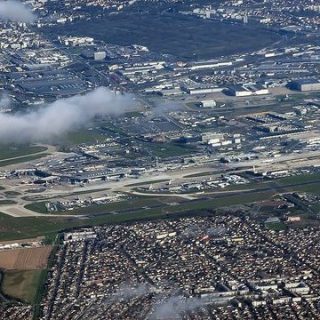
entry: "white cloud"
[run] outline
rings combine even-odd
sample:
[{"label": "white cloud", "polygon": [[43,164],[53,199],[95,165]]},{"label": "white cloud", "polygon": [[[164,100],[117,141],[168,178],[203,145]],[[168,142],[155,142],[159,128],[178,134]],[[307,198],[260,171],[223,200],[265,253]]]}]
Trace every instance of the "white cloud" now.
[{"label": "white cloud", "polygon": [[59,100],[40,109],[40,110],[25,114],[10,114],[0,113],[0,143],[34,141],[42,141],[54,138],[84,125],[89,122],[96,116],[101,115],[116,115],[125,112],[133,102],[133,98],[129,95],[124,95],[116,94],[112,91],[104,87],[100,87],[85,95],[81,95]]},{"label": "white cloud", "polygon": [[22,2],[14,0],[10,0],[4,1],[5,0],[0,0],[0,20],[7,21],[21,22],[26,23],[30,23],[34,22],[36,18],[34,14],[31,9],[23,4]]}]

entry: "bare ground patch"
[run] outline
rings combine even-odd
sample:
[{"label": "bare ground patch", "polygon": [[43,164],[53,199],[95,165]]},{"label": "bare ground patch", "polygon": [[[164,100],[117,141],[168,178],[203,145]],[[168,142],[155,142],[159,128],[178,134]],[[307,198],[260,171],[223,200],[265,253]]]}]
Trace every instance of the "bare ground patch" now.
[{"label": "bare ground patch", "polygon": [[15,249],[0,251],[0,268],[7,270],[38,270],[46,268],[47,264],[48,258],[52,249],[52,246],[42,246],[44,247],[29,248]]}]

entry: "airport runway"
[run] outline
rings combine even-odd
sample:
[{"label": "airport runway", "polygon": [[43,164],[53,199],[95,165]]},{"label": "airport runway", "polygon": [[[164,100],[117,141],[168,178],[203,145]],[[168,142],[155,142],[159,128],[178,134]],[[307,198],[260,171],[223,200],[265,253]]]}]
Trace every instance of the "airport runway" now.
[{"label": "airport runway", "polygon": [[[48,216],[48,215],[35,212],[28,210],[24,206],[29,203],[47,199],[57,200],[72,197],[76,197],[78,192],[87,197],[92,196],[98,197],[108,193],[128,193],[134,195],[157,197],[180,197],[189,200],[195,200],[203,197],[203,193],[196,192],[187,194],[165,193],[167,194],[154,192],[150,193],[138,192],[135,190],[138,184],[147,186],[151,184],[166,183],[178,184],[188,182],[195,182],[203,180],[210,176],[213,179],[224,173],[239,173],[245,171],[252,166],[259,172],[268,171],[274,171],[311,166],[319,166],[320,151],[309,151],[311,152],[300,154],[300,153],[284,155],[275,158],[251,160],[240,162],[222,164],[218,162],[213,162],[209,165],[202,167],[181,168],[176,170],[172,170],[161,173],[161,172],[136,178],[128,178],[118,181],[109,181],[86,185],[82,187],[61,186],[55,189],[50,189],[40,194],[34,195],[28,195],[30,201],[23,199],[26,195],[23,191],[26,191],[30,186],[24,186],[19,185],[8,189],[5,191],[16,191],[23,194],[16,196],[13,200],[17,202],[16,204],[4,205],[0,206],[0,211],[13,217]],[[250,191],[250,189],[246,189],[245,184],[242,190],[225,191],[221,190],[207,193],[207,195],[216,196],[232,194],[240,194]],[[168,182],[159,182],[159,180],[164,180]],[[191,177],[189,175],[200,175]],[[62,216],[49,214],[51,216]],[[265,191],[271,190],[266,188]],[[202,175],[207,173],[209,175]]]}]

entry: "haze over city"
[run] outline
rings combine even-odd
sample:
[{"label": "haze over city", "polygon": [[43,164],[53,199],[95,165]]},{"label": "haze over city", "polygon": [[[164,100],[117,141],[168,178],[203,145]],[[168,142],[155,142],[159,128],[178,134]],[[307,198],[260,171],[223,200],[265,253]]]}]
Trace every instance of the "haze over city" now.
[{"label": "haze over city", "polygon": [[320,32],[320,5],[315,0],[218,0],[143,0],[0,0],[0,319],[11,320],[165,320],[320,319],[320,272],[319,268],[320,218]]}]

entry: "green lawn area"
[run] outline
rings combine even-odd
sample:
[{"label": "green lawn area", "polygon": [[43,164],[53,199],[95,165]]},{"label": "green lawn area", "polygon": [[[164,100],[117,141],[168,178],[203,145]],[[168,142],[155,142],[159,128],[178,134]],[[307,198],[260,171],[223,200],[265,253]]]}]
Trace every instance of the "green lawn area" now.
[{"label": "green lawn area", "polygon": [[102,191],[106,191],[110,189],[111,188],[99,188],[97,189],[86,190],[82,191],[74,192],[71,194],[76,195],[89,194]]},{"label": "green lawn area", "polygon": [[308,192],[318,194],[320,194],[320,173],[315,173],[313,174],[306,174],[287,177],[276,180],[275,180],[278,185],[284,187],[289,191],[293,191]]},{"label": "green lawn area", "polygon": [[42,153],[42,154],[26,156],[25,157],[9,160],[1,161],[0,163],[0,167],[4,166],[11,165],[19,163],[22,163],[30,161],[39,159],[48,155],[47,153]]},{"label": "green lawn area", "polygon": [[0,200],[0,207],[2,205],[6,205],[15,204],[16,202],[12,200]]},{"label": "green lawn area", "polygon": [[320,213],[320,203],[315,203],[317,204],[313,204],[311,207],[312,210],[316,212]]},{"label": "green lawn area", "polygon": [[[116,211],[123,211],[130,210],[135,208],[148,207],[152,207],[162,205],[162,202],[155,198],[150,197],[133,199],[105,204],[99,205],[93,205],[89,207],[83,208],[77,208],[71,211],[64,211],[59,213],[70,214],[75,214],[75,215],[79,214],[86,215],[104,213],[110,213]],[[46,201],[42,201],[40,202],[36,202],[26,205],[25,208],[40,213],[48,213],[45,206]]]},{"label": "green lawn area", "polygon": [[105,141],[106,137],[102,134],[93,129],[94,130],[89,130],[86,128],[82,129],[77,130],[79,131],[74,131],[69,133],[65,136],[61,138],[61,140],[62,144],[73,145],[75,145],[85,143],[95,143],[96,141],[100,142]]},{"label": "green lawn area", "polygon": [[[173,213],[187,211],[191,210],[208,209],[244,204],[264,200],[272,197],[273,192],[258,192],[254,193],[250,193],[243,195],[229,195],[223,196],[213,199],[202,199],[180,203],[174,206],[170,205],[165,201],[165,197],[160,199],[156,197],[141,197],[141,198],[101,205],[95,205],[84,208],[80,208],[70,211],[65,211],[61,213],[78,215],[80,214],[89,216],[93,214],[109,214],[110,218],[112,213],[117,212],[118,215],[123,216],[129,211],[131,211],[130,216],[134,219],[140,211],[138,210],[149,212],[153,215],[154,210],[160,214],[167,213]],[[41,213],[47,213],[45,206],[45,202],[36,202],[26,205],[25,207],[30,210]]]},{"label": "green lawn area", "polygon": [[14,191],[5,191],[4,193],[6,197],[14,197],[20,195],[21,193]]},{"label": "green lawn area", "polygon": [[184,176],[186,178],[193,178],[200,177],[209,176],[213,174],[213,172],[208,171],[206,172],[201,172],[197,173]]},{"label": "green lawn area", "polygon": [[286,189],[287,192],[299,191],[304,192],[311,192],[320,194],[320,174],[306,174],[304,175],[298,175],[276,179],[270,180],[265,180],[257,182],[250,182],[246,184],[232,185],[228,186],[225,188],[221,189],[221,191],[227,191],[248,190],[252,189],[255,190],[264,189],[268,188],[276,190],[277,188],[282,189]]},{"label": "green lawn area", "polygon": [[[38,159],[47,155],[46,153],[36,155],[35,153],[44,152],[48,149],[47,148],[42,146],[15,145],[13,146],[4,145],[0,145],[0,167],[24,162]],[[15,158],[17,157],[21,157],[22,158],[12,159],[10,158]]]},{"label": "green lawn area", "polygon": [[0,240],[8,240],[28,238],[39,236],[50,236],[64,229],[91,225],[119,223],[144,219],[151,219],[165,217],[178,213],[191,212],[197,213],[198,210],[213,209],[235,205],[246,204],[267,199],[273,196],[273,192],[257,192],[243,195],[234,195],[224,196],[213,199],[202,199],[194,201],[188,201],[174,205],[163,198],[144,197],[135,199],[98,206],[92,206],[88,208],[81,208],[75,214],[86,214],[87,218],[80,218],[76,215],[73,217],[68,217],[61,215],[61,217],[50,217],[50,215],[43,217],[34,217],[16,218],[0,213]]},{"label": "green lawn area", "polygon": [[140,186],[157,183],[171,181],[167,179],[160,179],[158,180],[148,181],[136,183],[129,184],[126,186],[132,186],[132,187],[136,186]]},{"label": "green lawn area", "polygon": [[303,183],[316,181],[320,181],[320,173],[315,173],[311,174],[308,174],[296,175],[288,177],[281,178],[276,180],[279,185],[286,185]]},{"label": "green lawn area", "polygon": [[293,190],[291,191],[296,191],[312,193],[320,195],[320,180],[319,182],[315,182],[305,185],[300,185],[290,188]]},{"label": "green lawn area", "polygon": [[0,241],[10,240],[31,238],[42,235],[46,236],[53,233],[56,233],[71,224],[71,226],[78,226],[79,221],[75,219],[55,217],[48,218],[46,217],[31,217],[15,218],[2,213],[0,213]]},{"label": "green lawn area", "polygon": [[[118,223],[143,219],[149,219],[165,217],[178,213],[191,212],[195,214],[200,210],[214,209],[236,205],[246,204],[269,199],[277,192],[275,190],[265,191],[248,192],[237,194],[221,195],[215,198],[208,198],[191,201],[180,202],[175,205],[169,204],[165,197],[161,198],[153,197],[141,197],[119,202],[76,209],[74,217],[49,217],[51,216],[43,217],[14,218],[0,213],[0,240],[8,240],[34,237],[41,235],[48,236],[66,228],[70,228],[90,225],[94,225],[108,223]],[[320,188],[320,183],[312,184],[317,178],[309,174],[307,177],[302,176],[298,177],[287,178],[271,181],[265,184],[261,182],[260,186],[267,186],[271,182],[275,188],[276,182],[281,181],[281,186],[287,189],[307,188]],[[27,206],[28,208],[39,212],[43,212],[45,202],[37,202]],[[308,182],[311,178],[311,184],[295,187],[285,187],[286,184],[296,183],[300,181]],[[77,214],[87,215],[87,219],[78,219]]]},{"label": "green lawn area", "polygon": [[146,148],[151,151],[153,155],[161,158],[172,157],[176,156],[189,155],[195,152],[196,148],[193,146],[181,144],[177,144],[171,143],[162,144],[146,143]]},{"label": "green lawn area", "polygon": [[35,153],[42,152],[46,151],[48,149],[46,147],[38,146],[31,146],[25,145],[27,146],[21,145],[12,146],[4,145],[0,145],[0,160],[3,160],[11,158],[23,156],[27,156],[31,155]]},{"label": "green lawn area", "polygon": [[[47,27],[44,31],[53,37],[57,34],[64,35],[80,35],[94,37],[95,39],[121,45],[129,45],[136,43],[147,46],[152,52],[172,54],[182,59],[205,59],[212,58],[223,55],[227,55],[262,48],[278,40],[280,36],[260,26],[239,24],[237,25],[215,21],[206,20],[184,15],[155,12],[152,10],[147,14],[136,12],[132,13],[122,12],[116,15],[112,15],[86,21],[70,23],[62,26],[58,25]],[[149,4],[143,3],[143,8]]]},{"label": "green lawn area", "polygon": [[48,212],[45,205],[46,201],[43,201],[39,202],[34,202],[25,206],[26,209],[36,212],[41,213],[48,213]]},{"label": "green lawn area", "polygon": [[4,294],[9,296],[23,301],[27,303],[34,303],[36,297],[39,284],[43,271],[39,270],[30,270],[26,271],[8,271],[4,272],[4,275],[1,289]]},{"label": "green lawn area", "polygon": [[234,195],[222,196],[218,198],[205,200],[199,200],[187,202],[175,207],[168,208],[168,212],[177,212],[193,210],[208,209],[226,207],[237,205],[246,204],[264,200],[269,199],[273,196],[274,192],[259,192],[255,193],[247,193],[243,195]]},{"label": "green lawn area", "polygon": [[274,223],[266,223],[265,226],[267,229],[275,231],[279,231],[286,230],[287,228],[287,226],[282,222],[278,222]]},{"label": "green lawn area", "polygon": [[16,218],[0,213],[0,241],[31,238],[39,236],[53,237],[57,233],[62,230],[77,227],[88,226],[111,223],[119,223],[136,220],[166,216],[158,209],[141,209],[133,213],[111,214],[104,214],[86,219],[79,219],[76,217],[36,217]]}]

